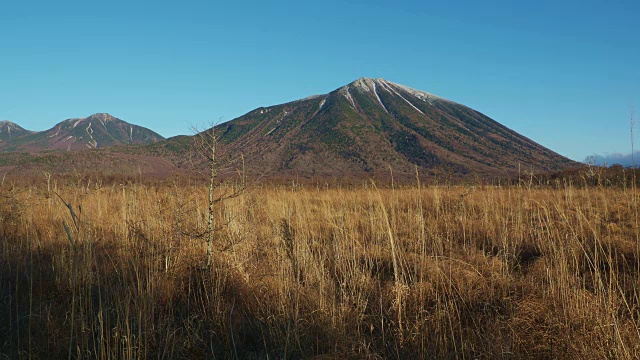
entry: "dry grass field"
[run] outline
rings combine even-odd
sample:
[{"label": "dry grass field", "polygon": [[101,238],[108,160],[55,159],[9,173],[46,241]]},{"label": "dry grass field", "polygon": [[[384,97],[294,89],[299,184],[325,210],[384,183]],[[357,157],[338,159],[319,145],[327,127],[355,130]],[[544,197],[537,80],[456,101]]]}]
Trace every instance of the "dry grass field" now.
[{"label": "dry grass field", "polygon": [[239,358],[243,359],[320,358],[525,358],[630,359],[640,357],[640,293],[638,253],[640,193],[630,188],[586,187],[559,182],[549,187],[438,186],[384,189],[370,185],[349,189],[262,186],[237,192],[228,184],[216,189],[238,194],[213,205],[213,243],[211,263],[207,266],[208,187],[183,181],[163,185],[109,184],[85,180],[63,185],[53,180],[24,186],[2,183],[0,194],[0,359],[94,358],[99,359]]}]

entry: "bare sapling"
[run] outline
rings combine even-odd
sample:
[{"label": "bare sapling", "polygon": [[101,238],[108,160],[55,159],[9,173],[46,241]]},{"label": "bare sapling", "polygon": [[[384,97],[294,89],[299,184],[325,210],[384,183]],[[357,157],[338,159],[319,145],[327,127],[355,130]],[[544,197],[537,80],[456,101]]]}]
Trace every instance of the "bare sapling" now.
[{"label": "bare sapling", "polygon": [[195,129],[196,134],[194,138],[194,150],[199,159],[205,161],[204,166],[199,166],[193,162],[194,167],[199,168],[201,172],[207,176],[208,182],[208,195],[207,226],[206,230],[194,237],[203,237],[206,242],[206,265],[207,269],[211,269],[216,235],[226,226],[225,222],[216,225],[215,206],[225,200],[237,197],[244,193],[245,189],[244,159],[241,155],[242,161],[242,173],[241,175],[242,183],[240,187],[222,188],[221,170],[226,170],[234,164],[233,158],[225,157],[223,165],[219,151],[219,137],[216,132],[214,125],[208,130],[200,132]]}]

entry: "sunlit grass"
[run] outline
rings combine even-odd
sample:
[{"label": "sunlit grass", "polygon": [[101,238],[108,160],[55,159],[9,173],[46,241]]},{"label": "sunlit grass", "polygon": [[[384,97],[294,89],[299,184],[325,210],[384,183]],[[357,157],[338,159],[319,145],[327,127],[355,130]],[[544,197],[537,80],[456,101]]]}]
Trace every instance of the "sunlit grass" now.
[{"label": "sunlit grass", "polygon": [[[337,189],[261,187],[216,205],[214,265],[206,267],[206,246],[202,233],[207,226],[208,188],[186,183],[158,186],[134,184],[106,186],[97,182],[59,187],[45,182],[28,188],[3,184],[0,202],[0,354],[13,358],[267,358],[308,358],[321,355],[355,358],[634,358],[640,357],[638,260],[637,193],[631,189],[563,187],[554,188],[433,186],[424,188],[378,189],[373,186],[356,189]],[[77,216],[77,223],[55,192],[71,206]]]}]

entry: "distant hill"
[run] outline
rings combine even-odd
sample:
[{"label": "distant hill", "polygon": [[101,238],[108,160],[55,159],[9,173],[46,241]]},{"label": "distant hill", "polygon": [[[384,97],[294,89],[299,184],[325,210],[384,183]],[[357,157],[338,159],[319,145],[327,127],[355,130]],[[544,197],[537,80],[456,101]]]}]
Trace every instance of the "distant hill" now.
[{"label": "distant hill", "polygon": [[0,121],[0,147],[4,143],[8,142],[16,138],[33,133],[33,132],[25,129],[20,126],[19,125],[7,120],[2,120],[4,121]]},{"label": "distant hill", "polygon": [[85,118],[77,118],[64,120],[48,130],[40,132],[29,132],[22,135],[13,137],[0,144],[0,150],[7,151],[29,151],[52,150],[58,149],[63,150],[81,150],[101,148],[117,145],[144,144],[154,143],[163,140],[162,136],[146,128],[131,124],[105,113],[98,113]]},{"label": "distant hill", "polygon": [[396,173],[413,174],[416,168],[431,174],[448,174],[454,176],[513,174],[519,170],[552,171],[563,169],[576,163],[511,130],[478,111],[449,100],[382,79],[361,78],[328,94],[314,96],[280,105],[258,108],[238,118],[214,127],[222,145],[229,154],[244,154],[245,162],[253,171],[266,175],[334,176],[388,174],[390,166]]}]

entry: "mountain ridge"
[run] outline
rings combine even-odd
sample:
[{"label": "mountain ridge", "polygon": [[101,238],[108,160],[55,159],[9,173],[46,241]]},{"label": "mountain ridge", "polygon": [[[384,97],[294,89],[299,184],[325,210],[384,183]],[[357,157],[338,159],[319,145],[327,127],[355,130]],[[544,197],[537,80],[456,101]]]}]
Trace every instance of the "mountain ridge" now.
[{"label": "mountain ridge", "polygon": [[[204,134],[214,132],[218,139],[217,157],[222,165],[229,165],[228,159],[242,157],[247,176],[262,178],[379,178],[393,176],[415,179],[416,173],[441,179],[490,178],[506,178],[521,172],[551,172],[563,170],[578,164],[495,121],[481,112],[443,97],[379,78],[360,78],[325,94],[311,96],[276,105],[258,107],[243,115],[205,130]],[[165,139],[147,137],[134,144],[135,126],[105,113],[98,113],[85,118],[75,118],[64,120],[48,130],[24,136],[10,142],[12,146],[0,143],[0,150],[31,152],[51,149],[70,150],[98,149],[98,152],[66,152],[69,156],[48,158],[50,170],[63,172],[78,164],[115,173],[122,170],[100,162],[101,154],[125,161],[129,170],[138,168],[155,175],[170,172],[190,172],[196,167],[206,165],[194,155],[193,143],[202,133],[190,136],[181,135]],[[37,171],[39,164],[28,165],[25,157],[19,171]],[[107,135],[98,130],[108,128],[115,130]],[[11,166],[16,160],[6,160],[6,166]]]},{"label": "mountain ridge", "polygon": [[142,144],[154,143],[165,139],[162,136],[149,129],[130,123],[126,122],[107,113],[96,113],[84,118],[72,118],[64,120],[56,124],[52,128],[38,132],[31,132],[12,139],[0,145],[0,150],[8,151],[74,150],[81,150],[119,145]]}]

